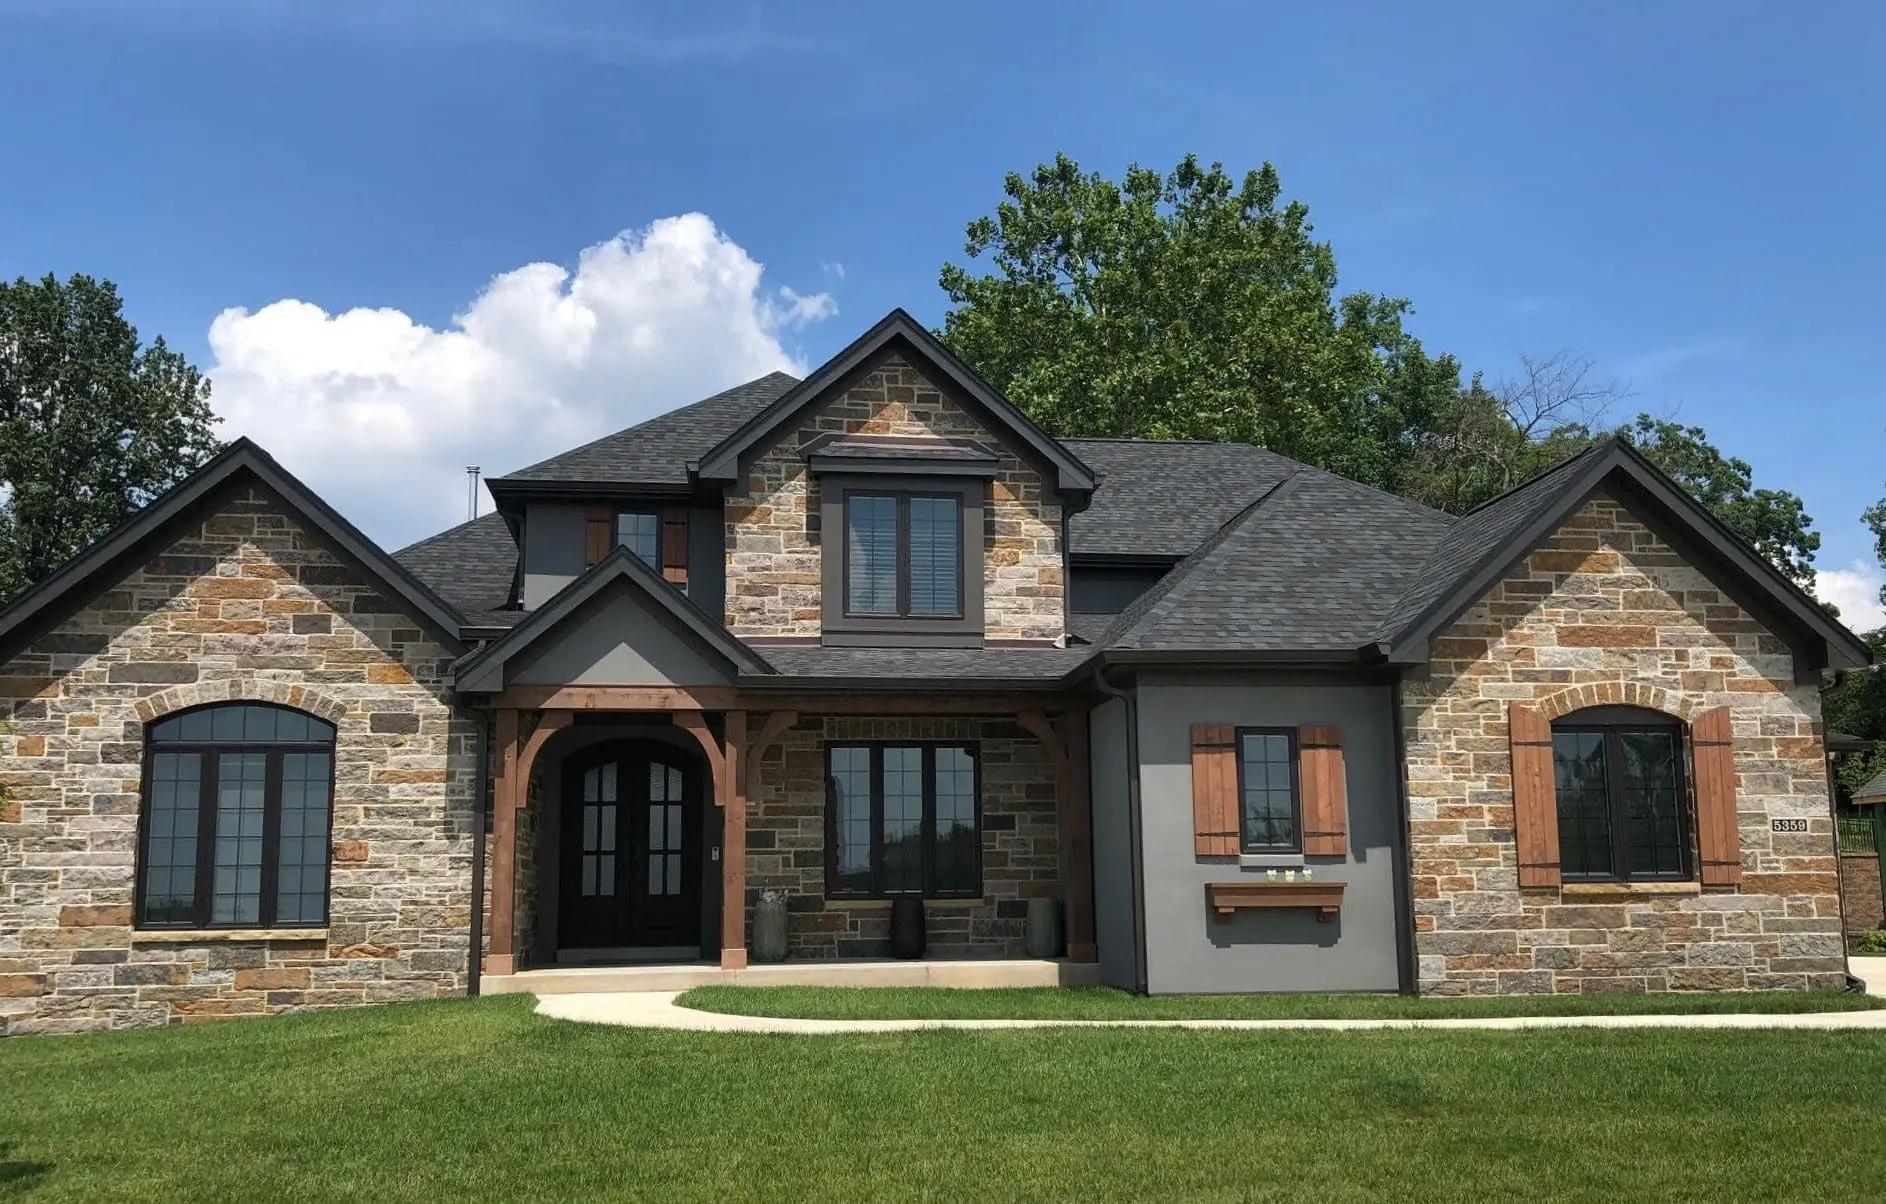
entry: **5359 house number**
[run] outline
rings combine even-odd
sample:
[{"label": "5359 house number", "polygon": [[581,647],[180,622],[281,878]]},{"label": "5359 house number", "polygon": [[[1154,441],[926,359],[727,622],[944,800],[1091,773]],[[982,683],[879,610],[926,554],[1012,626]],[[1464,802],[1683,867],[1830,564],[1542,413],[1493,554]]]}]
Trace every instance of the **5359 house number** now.
[{"label": "5359 house number", "polygon": [[1771,821],[1772,831],[1778,833],[1805,833],[1810,829],[1808,820],[1801,818],[1778,818]]}]

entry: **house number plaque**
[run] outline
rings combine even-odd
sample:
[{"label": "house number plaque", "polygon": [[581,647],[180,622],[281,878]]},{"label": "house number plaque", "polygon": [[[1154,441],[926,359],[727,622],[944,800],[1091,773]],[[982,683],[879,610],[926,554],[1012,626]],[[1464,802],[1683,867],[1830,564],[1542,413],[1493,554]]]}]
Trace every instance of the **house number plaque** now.
[{"label": "house number plaque", "polygon": [[1771,821],[1772,831],[1778,833],[1806,833],[1809,829],[1809,821],[1803,818],[1778,818]]}]

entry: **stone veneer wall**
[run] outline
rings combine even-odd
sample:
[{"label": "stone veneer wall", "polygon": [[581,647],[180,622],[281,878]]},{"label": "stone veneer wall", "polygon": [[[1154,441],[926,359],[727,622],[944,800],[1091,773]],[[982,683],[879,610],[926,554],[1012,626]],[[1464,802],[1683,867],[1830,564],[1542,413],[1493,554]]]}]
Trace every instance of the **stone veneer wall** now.
[{"label": "stone veneer wall", "polygon": [[[466,988],[475,727],[446,707],[442,679],[449,654],[315,542],[269,499],[246,492],[0,668],[0,712],[10,723],[0,742],[0,779],[12,794],[0,817],[0,1033],[68,1032],[455,994]],[[329,925],[299,940],[227,934],[136,933],[131,925],[144,724],[172,710],[225,698],[274,702],[317,713],[338,727]]]},{"label": "stone veneer wall", "polygon": [[747,489],[729,493],[725,508],[727,561],[726,624],[737,636],[817,637],[821,626],[821,534],[807,518],[819,515],[819,482],[809,474],[801,449],[811,438],[830,433],[972,438],[1000,456],[984,509],[985,541],[984,613],[987,638],[1054,641],[1064,634],[1065,610],[1060,506],[1035,469],[1018,458],[972,416],[903,360],[892,356],[756,460],[749,469]]},{"label": "stone veneer wall", "polygon": [[[1428,675],[1403,686],[1419,985],[1424,993],[1533,993],[1837,987],[1844,983],[1835,851],[1816,688],[1794,683],[1790,656],[1783,645],[1615,501],[1597,496],[1432,643]],[[1525,701],[1554,717],[1582,706],[1623,703],[1657,708],[1689,720],[1708,707],[1732,709],[1743,871],[1740,885],[1666,896],[1591,885],[1520,889],[1517,885],[1507,712],[1511,700]],[[1806,818],[1804,834],[1771,833],[1774,818]]]},{"label": "stone veneer wall", "polygon": [[751,904],[759,889],[774,888],[789,891],[789,948],[793,958],[878,957],[887,952],[889,902],[825,899],[825,750],[827,743],[854,740],[977,741],[981,760],[983,896],[980,900],[929,900],[925,906],[929,955],[948,957],[1014,957],[1023,956],[1027,899],[1040,896],[1060,897],[1058,823],[1052,770],[1042,746],[1011,721],[991,718],[868,718],[807,716],[765,755],[749,805],[747,841],[748,932],[752,931]]}]

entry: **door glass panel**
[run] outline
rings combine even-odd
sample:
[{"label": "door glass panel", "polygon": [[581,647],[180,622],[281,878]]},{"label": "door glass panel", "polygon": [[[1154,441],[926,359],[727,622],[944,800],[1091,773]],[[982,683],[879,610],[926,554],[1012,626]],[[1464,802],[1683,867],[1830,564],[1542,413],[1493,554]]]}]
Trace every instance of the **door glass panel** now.
[{"label": "door glass panel", "polygon": [[264,753],[220,753],[215,856],[212,879],[212,923],[226,925],[259,924],[267,757]]},{"label": "door glass panel", "polygon": [[651,763],[650,767],[649,790],[649,800],[657,802],[666,800],[665,789],[666,778],[664,767],[659,764]]},{"label": "door glass panel", "polygon": [[662,814],[665,808],[657,805],[650,807],[648,812],[649,826],[649,848],[653,851],[661,851],[665,848],[663,819]]},{"label": "door glass panel", "polygon": [[582,823],[583,852],[594,852],[597,847],[599,820],[598,816],[599,806],[587,805],[583,808]]},{"label": "door glass panel", "polygon": [[617,765],[613,762],[603,764],[600,768],[600,801],[607,802],[613,802],[617,800]]},{"label": "door glass panel", "polygon": [[683,847],[682,836],[683,813],[681,805],[671,805],[666,808],[667,812],[667,839],[664,847],[670,851],[679,850]]},{"label": "door glass panel", "polygon": [[591,768],[584,773],[583,798],[584,802],[594,802],[598,800],[599,782],[599,769]]},{"label": "door glass panel", "polygon": [[651,854],[648,859],[649,865],[649,873],[648,894],[653,895],[659,895],[664,893],[664,857],[660,854]]},{"label": "door glass panel", "polygon": [[678,895],[681,890],[681,855],[672,853],[667,855],[666,888],[666,893],[670,895]]},{"label": "door glass panel", "polygon": [[668,789],[666,797],[668,801],[679,802],[683,797],[682,785],[683,781],[681,770],[670,766],[667,770]]},{"label": "door glass panel", "polygon": [[616,847],[616,819],[617,809],[614,805],[600,806],[600,830],[598,848],[599,852],[613,852]]}]

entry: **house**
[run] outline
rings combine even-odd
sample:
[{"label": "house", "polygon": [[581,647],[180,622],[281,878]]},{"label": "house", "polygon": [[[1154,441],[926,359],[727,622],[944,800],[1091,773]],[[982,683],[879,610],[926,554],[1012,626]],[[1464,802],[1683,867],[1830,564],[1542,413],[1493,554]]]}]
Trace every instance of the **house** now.
[{"label": "house", "polygon": [[0,815],[0,1021],[13,1033],[140,1025],[496,989],[537,968],[639,960],[744,966],[756,892],[786,891],[793,959],[881,957],[894,897],[924,897],[931,959],[1017,957],[1032,898],[1060,900],[1069,962],[1108,983],[1155,992],[1290,990],[1503,993],[1822,987],[1844,983],[1836,857],[1816,685],[1822,671],[1866,663],[1867,648],[1625,444],[1603,443],[1463,517],[1450,517],[1247,445],[1050,438],[899,310],[802,381],[775,373],[488,482],[496,511],[389,555],[257,447],[241,440],[0,614],[5,812]]}]

